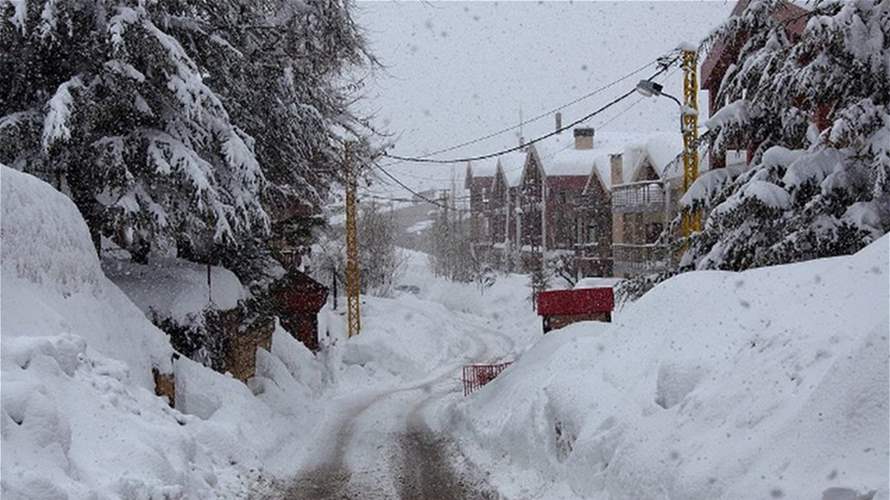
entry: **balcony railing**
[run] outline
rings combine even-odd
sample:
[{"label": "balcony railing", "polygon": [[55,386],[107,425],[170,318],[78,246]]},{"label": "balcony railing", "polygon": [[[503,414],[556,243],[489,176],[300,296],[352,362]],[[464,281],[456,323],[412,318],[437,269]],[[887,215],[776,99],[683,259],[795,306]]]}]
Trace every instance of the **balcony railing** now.
[{"label": "balcony railing", "polygon": [[665,203],[667,199],[664,184],[660,181],[643,181],[633,183],[617,185],[613,186],[611,199],[613,212],[618,213],[643,212],[657,212],[665,210]]},{"label": "balcony railing", "polygon": [[613,271],[616,276],[622,276],[655,273],[666,270],[669,264],[670,255],[667,246],[655,244],[612,244],[613,262]]}]

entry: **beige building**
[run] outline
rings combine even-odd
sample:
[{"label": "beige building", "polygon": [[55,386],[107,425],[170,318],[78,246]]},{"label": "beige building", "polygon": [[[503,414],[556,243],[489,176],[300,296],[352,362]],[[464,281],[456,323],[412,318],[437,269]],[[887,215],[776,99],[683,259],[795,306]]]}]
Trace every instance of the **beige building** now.
[{"label": "beige building", "polygon": [[627,146],[621,154],[611,155],[610,162],[612,189],[612,242],[613,276],[625,277],[647,273],[658,272],[667,268],[670,257],[667,246],[657,241],[662,232],[676,215],[679,199],[682,195],[682,139],[679,134],[661,134],[651,136],[641,143]]}]

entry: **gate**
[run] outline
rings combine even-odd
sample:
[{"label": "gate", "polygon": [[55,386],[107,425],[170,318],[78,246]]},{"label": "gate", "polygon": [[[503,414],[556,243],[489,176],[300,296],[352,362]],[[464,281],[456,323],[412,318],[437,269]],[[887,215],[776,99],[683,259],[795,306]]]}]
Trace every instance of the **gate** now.
[{"label": "gate", "polygon": [[492,380],[513,362],[506,362],[498,364],[476,364],[463,366],[462,379],[464,390],[464,395],[467,396],[480,388]]}]

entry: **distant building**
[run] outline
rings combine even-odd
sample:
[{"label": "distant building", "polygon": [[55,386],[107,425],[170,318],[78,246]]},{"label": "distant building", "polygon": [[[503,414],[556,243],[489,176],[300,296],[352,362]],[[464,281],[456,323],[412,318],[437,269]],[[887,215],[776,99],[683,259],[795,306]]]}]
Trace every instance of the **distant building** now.
[{"label": "distant building", "polygon": [[612,218],[612,251],[614,276],[625,277],[664,270],[668,266],[670,257],[667,247],[657,242],[659,236],[678,212],[677,208],[679,199],[682,194],[682,139],[679,134],[662,134],[651,136],[641,143],[626,146],[622,153],[611,156],[610,161],[612,188],[611,198]]},{"label": "distant building", "polygon": [[489,211],[489,204],[492,188],[497,167],[497,158],[493,158],[485,160],[467,162],[465,178],[465,188],[469,194],[470,226],[470,238],[476,245],[488,246],[492,244],[489,222],[491,215]]}]

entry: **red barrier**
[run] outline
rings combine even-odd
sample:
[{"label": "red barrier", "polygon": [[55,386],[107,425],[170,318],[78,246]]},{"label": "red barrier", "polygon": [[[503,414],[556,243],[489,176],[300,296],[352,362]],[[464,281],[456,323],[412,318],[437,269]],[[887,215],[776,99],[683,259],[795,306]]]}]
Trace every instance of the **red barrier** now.
[{"label": "red barrier", "polygon": [[467,365],[463,367],[463,371],[462,378],[464,390],[464,395],[467,396],[492,380],[513,362],[506,362],[498,364],[481,364]]}]

